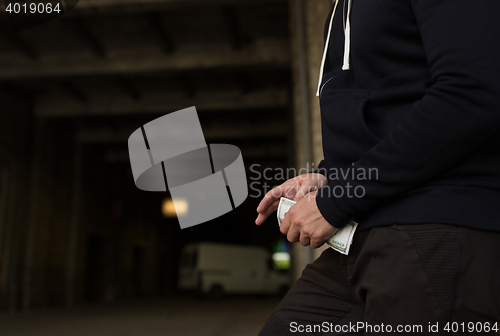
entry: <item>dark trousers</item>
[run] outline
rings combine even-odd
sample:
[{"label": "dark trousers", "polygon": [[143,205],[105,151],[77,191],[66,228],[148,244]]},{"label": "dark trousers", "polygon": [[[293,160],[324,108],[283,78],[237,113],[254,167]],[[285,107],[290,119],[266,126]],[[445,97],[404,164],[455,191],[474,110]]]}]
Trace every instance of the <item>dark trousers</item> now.
[{"label": "dark trousers", "polygon": [[457,334],[480,335],[495,335],[495,331],[484,332],[488,327],[500,326],[500,233],[482,231],[447,225],[424,224],[420,225],[396,225],[378,228],[356,234],[348,257],[330,249],[325,250],[317,260],[307,266],[298,280],[279,304],[259,335],[263,336],[300,335],[375,335],[386,334],[445,335]]}]

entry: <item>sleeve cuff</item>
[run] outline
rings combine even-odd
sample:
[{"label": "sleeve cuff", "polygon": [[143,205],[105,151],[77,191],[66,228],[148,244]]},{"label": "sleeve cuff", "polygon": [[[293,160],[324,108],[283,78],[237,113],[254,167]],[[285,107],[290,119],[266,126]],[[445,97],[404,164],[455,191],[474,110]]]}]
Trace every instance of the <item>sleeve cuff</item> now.
[{"label": "sleeve cuff", "polygon": [[319,164],[316,170],[315,170],[311,173],[316,173],[324,175],[328,179],[327,172],[326,168],[324,168],[324,160],[322,160]]},{"label": "sleeve cuff", "polygon": [[[340,196],[338,190],[334,189],[329,185],[327,185],[318,190],[316,197],[316,203],[319,210],[323,217],[333,226],[340,229],[344,227],[347,222],[351,219],[356,211],[351,204],[347,202],[347,197],[344,195]],[[341,187],[338,184],[336,188]]]}]

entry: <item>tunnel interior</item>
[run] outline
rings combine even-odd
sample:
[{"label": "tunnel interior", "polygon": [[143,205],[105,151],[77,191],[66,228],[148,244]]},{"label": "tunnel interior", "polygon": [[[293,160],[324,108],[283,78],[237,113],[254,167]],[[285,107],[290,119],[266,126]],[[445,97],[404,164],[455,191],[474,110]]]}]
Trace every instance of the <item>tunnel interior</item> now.
[{"label": "tunnel interior", "polygon": [[[0,16],[0,140],[0,310],[17,310],[91,302],[114,302],[120,299],[177,295],[178,267],[182,248],[190,243],[203,241],[262,246],[271,252],[275,243],[283,238],[274,221],[260,227],[254,225],[257,205],[264,192],[285,180],[268,171],[293,166],[295,161],[294,112],[289,1],[212,1],[208,4],[196,1],[83,1],[62,18],[14,34],[8,31],[8,18]],[[133,131],[154,119],[189,106],[196,106],[206,142],[235,145],[242,151],[249,188],[249,198],[235,210],[211,221],[181,231],[177,218],[163,216],[162,205],[170,192],[145,192],[135,187],[126,141]]]}]

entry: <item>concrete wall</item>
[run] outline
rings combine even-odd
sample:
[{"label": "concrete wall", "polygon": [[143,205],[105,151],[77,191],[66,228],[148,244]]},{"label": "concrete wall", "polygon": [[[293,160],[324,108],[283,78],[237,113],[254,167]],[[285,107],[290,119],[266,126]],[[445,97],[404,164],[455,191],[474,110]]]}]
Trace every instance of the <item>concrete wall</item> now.
[{"label": "concrete wall", "polygon": [[19,290],[21,282],[23,252],[20,248],[26,238],[22,235],[26,230],[27,217],[26,206],[29,202],[29,176],[31,157],[31,135],[33,124],[31,113],[33,100],[24,94],[9,89],[5,89],[0,92],[0,99],[2,106],[0,113],[0,309],[6,309],[12,305],[16,305],[17,296],[9,294]]},{"label": "concrete wall", "polygon": [[[143,198],[126,209],[126,215],[120,214],[124,210],[116,209],[113,202],[121,192],[120,186],[123,182],[123,176],[117,176],[116,171],[106,163],[98,149],[77,144],[73,123],[63,120],[33,120],[31,113],[31,102],[16,96],[7,95],[0,98],[5,109],[0,115],[0,252],[0,310],[9,309],[13,311],[66,304],[71,305],[84,301],[110,302],[120,298],[152,295],[164,292],[163,285],[159,281],[161,255],[168,254],[163,245],[169,243],[168,233],[158,227],[157,217],[149,214],[150,194],[142,194]],[[131,178],[129,188],[134,188]],[[171,280],[167,286],[174,286]]]},{"label": "concrete wall", "polygon": [[61,304],[64,302],[64,285],[66,278],[66,257],[68,253],[68,224],[71,214],[71,190],[73,135],[71,128],[63,122],[49,121],[37,121],[34,128],[33,151],[29,176],[29,202],[22,207],[28,212],[26,229],[22,234],[25,243],[19,249],[24,253],[24,257],[19,261],[23,263],[22,290],[19,294],[22,299],[22,308],[27,309],[33,307]]}]

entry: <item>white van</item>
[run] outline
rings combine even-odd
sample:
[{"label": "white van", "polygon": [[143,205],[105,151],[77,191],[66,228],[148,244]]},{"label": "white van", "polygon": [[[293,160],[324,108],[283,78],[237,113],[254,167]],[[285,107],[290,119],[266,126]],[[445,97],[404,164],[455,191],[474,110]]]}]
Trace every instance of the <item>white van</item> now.
[{"label": "white van", "polygon": [[238,293],[245,294],[249,293],[276,294],[284,295],[290,286],[290,275],[286,272],[273,270],[271,255],[265,248],[256,246],[235,245],[203,242],[190,244],[184,248],[181,256],[178,287],[183,290],[195,290],[200,293],[209,294],[218,299],[225,293]]}]

